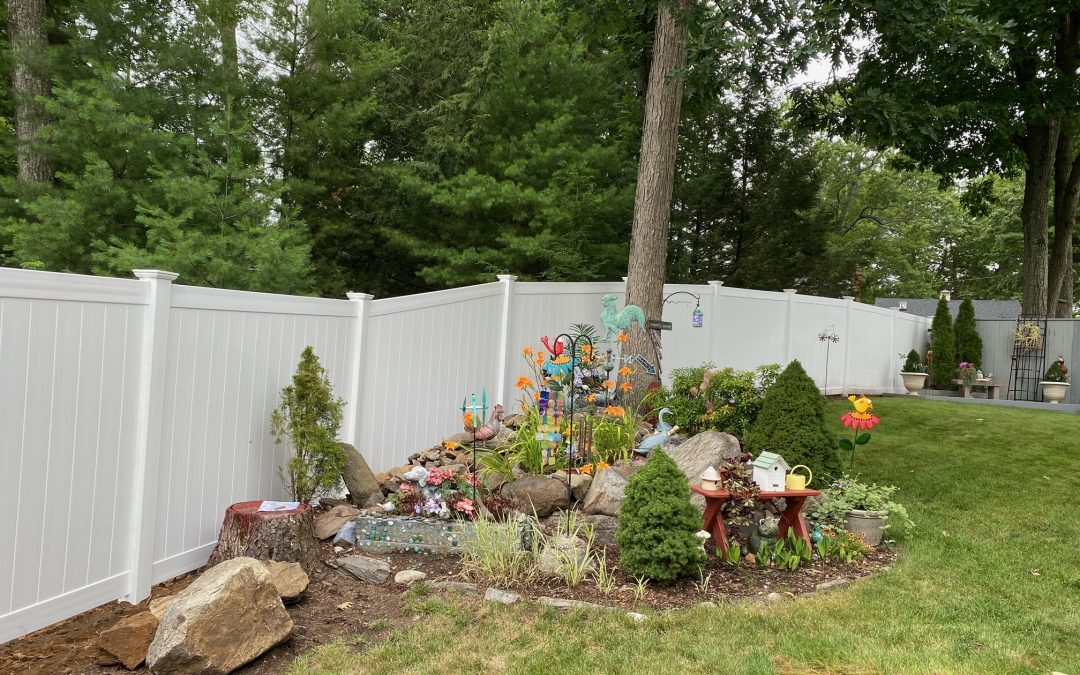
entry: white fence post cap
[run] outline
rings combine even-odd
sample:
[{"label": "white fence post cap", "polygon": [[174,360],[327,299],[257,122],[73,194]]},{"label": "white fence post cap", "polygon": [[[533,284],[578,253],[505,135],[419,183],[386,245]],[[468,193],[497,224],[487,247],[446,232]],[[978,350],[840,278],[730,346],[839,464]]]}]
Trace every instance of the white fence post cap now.
[{"label": "white fence post cap", "polygon": [[140,279],[159,279],[168,281],[172,281],[178,278],[179,273],[165,271],[152,269],[133,269],[132,271],[135,276]]},{"label": "white fence post cap", "polygon": [[371,300],[375,297],[373,294],[358,292],[351,292],[351,291],[346,294],[348,299],[356,301]]}]

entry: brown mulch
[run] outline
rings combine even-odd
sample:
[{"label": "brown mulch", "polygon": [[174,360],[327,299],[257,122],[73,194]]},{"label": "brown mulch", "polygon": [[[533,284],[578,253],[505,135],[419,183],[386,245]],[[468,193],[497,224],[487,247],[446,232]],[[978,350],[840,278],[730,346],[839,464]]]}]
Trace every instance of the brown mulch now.
[{"label": "brown mulch", "polygon": [[[295,624],[292,638],[237,672],[243,675],[279,675],[286,672],[296,658],[315,647],[342,636],[360,636],[367,645],[377,642],[392,630],[420,620],[405,606],[404,587],[392,582],[393,573],[411,568],[427,573],[429,581],[447,580],[464,581],[457,556],[395,554],[383,557],[392,565],[391,581],[379,587],[360,582],[324,566],[315,572],[303,599],[287,608]],[[848,565],[840,563],[804,565],[792,573],[745,564],[733,569],[711,554],[703,575],[709,582],[705,587],[701,579],[684,580],[667,587],[649,586],[644,602],[635,597],[635,580],[618,568],[613,592],[604,594],[592,580],[570,590],[558,580],[540,580],[516,586],[498,586],[528,597],[546,596],[578,600],[609,606],[663,610],[692,606],[705,601],[727,602],[742,598],[761,598],[771,592],[802,594],[829,579],[865,577],[892,563],[897,552],[883,547],[858,564]],[[149,600],[133,606],[122,602],[111,602],[0,646],[0,673],[56,675],[115,675],[129,672],[118,666],[99,666],[100,653],[95,644],[97,634],[120,619],[147,610]],[[151,596],[155,598],[179,592],[199,576],[197,571],[155,586]],[[329,544],[323,544],[324,559],[355,554],[350,550],[335,554]],[[607,550],[608,567],[619,565],[617,552]],[[487,584],[478,583],[481,595]],[[145,666],[134,672],[146,673]]]}]

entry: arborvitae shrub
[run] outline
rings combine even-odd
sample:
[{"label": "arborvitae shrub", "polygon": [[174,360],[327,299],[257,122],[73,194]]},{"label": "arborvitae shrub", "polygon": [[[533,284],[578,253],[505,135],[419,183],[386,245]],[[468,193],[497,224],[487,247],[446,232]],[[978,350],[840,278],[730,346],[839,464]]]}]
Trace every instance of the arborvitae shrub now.
[{"label": "arborvitae shrub", "polygon": [[802,464],[810,467],[820,486],[829,477],[841,475],[841,467],[837,453],[837,442],[825,419],[825,398],[797,360],[793,360],[773,384],[766,390],[764,406],[748,436],[747,449],[755,455],[765,450],[779,454],[792,466]]},{"label": "arborvitae shrub", "polygon": [[965,298],[960,306],[954,327],[956,351],[955,357],[959,361],[965,361],[971,363],[977,368],[981,368],[982,348],[982,340],[978,333],[974,307],[970,298]]},{"label": "arborvitae shrub", "polygon": [[908,373],[925,372],[924,366],[922,365],[920,355],[918,351],[913,348],[907,355],[903,368],[903,372]]},{"label": "arborvitae shrub", "polygon": [[931,347],[933,354],[933,358],[930,369],[931,379],[935,387],[948,389],[952,387],[952,382],[957,365],[953,324],[947,301],[940,298],[932,323]]},{"label": "arborvitae shrub", "polygon": [[623,568],[634,577],[645,577],[658,584],[667,584],[696,573],[705,560],[700,541],[694,534],[701,528],[701,515],[691,504],[689,485],[686,477],[673,460],[661,450],[654,450],[645,465],[630,477],[620,509],[616,538],[620,547],[620,558]]}]

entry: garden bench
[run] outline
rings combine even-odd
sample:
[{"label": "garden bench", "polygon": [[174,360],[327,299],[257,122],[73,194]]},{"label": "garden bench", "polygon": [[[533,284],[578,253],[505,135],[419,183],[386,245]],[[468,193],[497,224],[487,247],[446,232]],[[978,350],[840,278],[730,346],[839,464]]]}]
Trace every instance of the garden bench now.
[{"label": "garden bench", "polygon": [[984,379],[980,380],[976,380],[970,385],[965,384],[963,380],[954,378],[953,383],[961,386],[961,397],[967,398],[971,396],[971,389],[974,387],[985,387],[987,394],[987,399],[992,400],[1000,399],[1000,389],[1003,383]]},{"label": "garden bench", "polygon": [[[781,539],[786,538],[788,531],[792,530],[796,536],[801,538],[810,546],[811,542],[805,519],[801,512],[804,503],[807,497],[821,495],[817,490],[809,489],[794,491],[761,492],[756,499],[765,502],[782,497],[786,502],[785,509],[780,514],[778,534]],[[706,502],[703,521],[703,529],[711,534],[714,542],[721,554],[726,556],[728,545],[728,534],[722,511],[723,506],[728,502],[743,496],[722,490],[707,490],[699,486],[691,486],[692,491],[703,496]]]}]

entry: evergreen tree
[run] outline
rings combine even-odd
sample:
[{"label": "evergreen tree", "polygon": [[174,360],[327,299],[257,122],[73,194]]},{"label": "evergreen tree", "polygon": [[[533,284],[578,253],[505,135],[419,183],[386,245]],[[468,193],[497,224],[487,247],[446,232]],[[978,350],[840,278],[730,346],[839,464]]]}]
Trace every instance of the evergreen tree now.
[{"label": "evergreen tree", "polygon": [[974,307],[970,297],[965,297],[960,306],[954,327],[956,351],[955,355],[957,360],[971,363],[977,368],[981,368],[982,350],[982,341],[977,329],[977,324]]},{"label": "evergreen tree", "polygon": [[837,452],[837,440],[825,420],[825,398],[798,360],[793,360],[766,391],[763,407],[747,437],[747,450],[756,454],[766,450],[779,454],[792,466],[800,464],[808,466],[815,475],[823,479],[840,475],[842,469]]},{"label": "evergreen tree", "polygon": [[947,300],[941,297],[931,324],[931,349],[933,353],[930,376],[934,386],[940,389],[951,389],[955,371],[957,366],[953,323]]},{"label": "evergreen tree", "polygon": [[616,538],[620,547],[620,561],[626,571],[634,577],[645,577],[658,584],[667,584],[695,573],[705,561],[700,540],[694,535],[700,528],[700,515],[690,502],[690,491],[686,477],[673,460],[661,450],[654,450],[645,465],[630,477],[619,512],[619,520]]}]

